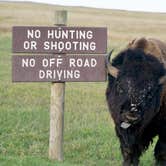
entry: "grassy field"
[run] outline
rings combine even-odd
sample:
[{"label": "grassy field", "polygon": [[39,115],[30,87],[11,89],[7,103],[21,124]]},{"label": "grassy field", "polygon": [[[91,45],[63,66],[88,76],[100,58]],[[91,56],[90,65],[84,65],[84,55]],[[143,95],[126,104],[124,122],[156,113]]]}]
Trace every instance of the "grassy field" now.
[{"label": "grassy field", "polygon": [[[54,10],[61,9],[69,10],[68,25],[77,26],[104,26],[108,27],[108,48],[115,48],[117,53],[127,42],[133,38],[142,36],[155,37],[166,41],[166,35],[165,30],[166,24],[165,20],[166,14],[158,13],[144,13],[115,10],[108,10],[77,7],[66,7],[40,4],[26,3],[14,3],[0,2],[0,166],[89,166],[120,166],[122,159],[119,148],[119,143],[114,131],[114,126],[107,109],[105,98],[105,93],[106,83],[66,83],[65,108],[64,154],[64,162],[55,162],[48,159],[49,118],[50,87],[50,83],[11,83],[11,27],[14,25],[53,25],[53,20]],[[140,166],[152,166],[154,161],[153,154],[153,144],[141,159]]]}]

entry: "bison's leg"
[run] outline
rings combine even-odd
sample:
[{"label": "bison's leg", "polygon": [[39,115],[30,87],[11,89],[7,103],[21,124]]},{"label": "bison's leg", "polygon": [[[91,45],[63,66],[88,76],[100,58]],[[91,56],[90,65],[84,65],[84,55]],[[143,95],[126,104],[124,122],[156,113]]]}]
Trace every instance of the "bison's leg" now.
[{"label": "bison's leg", "polygon": [[139,159],[140,155],[139,158],[137,155],[134,159],[133,157],[133,166],[138,166],[139,164]]},{"label": "bison's leg", "polygon": [[135,147],[129,148],[130,147],[125,147],[121,146],[121,149],[124,161],[123,162],[123,166],[129,166],[133,165],[134,166],[138,166],[139,162],[140,152],[138,155],[138,151],[136,152],[132,149],[135,149]]},{"label": "bison's leg", "polygon": [[132,163],[131,152],[130,148],[127,146],[126,146],[124,137],[124,133],[122,133],[120,129],[116,126],[115,127],[116,133],[119,138],[121,151],[123,156],[123,166],[131,166]]},{"label": "bison's leg", "polygon": [[126,131],[124,131],[120,129],[117,126],[115,127],[117,135],[119,138],[121,150],[123,157],[123,166],[129,166],[133,165],[134,166],[138,166],[139,162],[139,158],[141,154],[140,148],[136,145],[133,143],[131,144],[132,140],[131,142],[130,139],[135,140],[135,136],[131,134],[127,134]]},{"label": "bison's leg", "polygon": [[162,166],[166,166],[166,140],[162,140],[160,137],[157,143],[155,148],[155,152],[156,164]]},{"label": "bison's leg", "polygon": [[132,164],[132,160],[130,152],[130,149],[125,147],[122,145],[121,144],[121,149],[123,157],[124,162],[123,160],[123,166],[130,166]]}]

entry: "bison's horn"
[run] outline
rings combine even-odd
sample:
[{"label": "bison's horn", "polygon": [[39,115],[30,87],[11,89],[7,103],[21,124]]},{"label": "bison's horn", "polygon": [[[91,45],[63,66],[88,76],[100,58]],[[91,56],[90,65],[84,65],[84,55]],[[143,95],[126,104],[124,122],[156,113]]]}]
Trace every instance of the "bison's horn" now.
[{"label": "bison's horn", "polygon": [[162,76],[159,80],[159,84],[165,84],[166,82],[166,75],[164,76]]},{"label": "bison's horn", "polygon": [[119,70],[115,67],[111,65],[110,60],[111,55],[113,51],[112,49],[111,51],[107,56],[106,62],[107,68],[108,73],[114,77],[117,78],[118,72]]},{"label": "bison's horn", "polygon": [[[159,84],[165,84],[166,82],[166,75],[162,76],[159,80]],[[163,65],[166,71],[166,61],[162,56]]]}]

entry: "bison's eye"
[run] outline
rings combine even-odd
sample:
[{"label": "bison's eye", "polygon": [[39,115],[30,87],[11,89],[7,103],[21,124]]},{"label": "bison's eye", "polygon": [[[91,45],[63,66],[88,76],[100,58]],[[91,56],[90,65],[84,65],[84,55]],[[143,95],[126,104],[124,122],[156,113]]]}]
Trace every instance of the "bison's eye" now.
[{"label": "bison's eye", "polygon": [[119,88],[119,94],[125,93],[123,92],[125,91],[121,88]]},{"label": "bison's eye", "polygon": [[117,85],[117,93],[119,94],[123,94],[125,91],[119,83]]}]

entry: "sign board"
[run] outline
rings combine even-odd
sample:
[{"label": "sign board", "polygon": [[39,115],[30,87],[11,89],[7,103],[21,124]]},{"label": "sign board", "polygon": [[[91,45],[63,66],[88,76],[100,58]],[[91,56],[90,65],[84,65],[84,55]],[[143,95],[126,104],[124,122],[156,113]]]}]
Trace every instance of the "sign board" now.
[{"label": "sign board", "polygon": [[16,55],[12,57],[12,78],[13,82],[65,82],[63,81],[72,82],[82,82],[105,81],[106,79],[105,58],[105,56],[99,55],[92,55],[88,56],[78,55],[37,55],[31,56],[27,55],[21,56],[23,55],[17,56]]},{"label": "sign board", "polygon": [[[105,56],[101,55],[93,55],[96,54],[105,54],[107,49],[107,28],[87,27],[67,27],[63,26],[55,27],[44,27],[34,26],[36,27],[15,26],[12,30],[12,52],[17,54],[12,56],[12,82],[55,82],[51,85],[50,110],[50,127],[49,150],[49,157],[52,159],[57,159],[62,162],[63,158],[63,151],[62,147],[63,139],[64,113],[64,99],[65,83],[60,83],[56,84],[56,82],[90,82],[105,81],[106,77]],[[67,21],[67,11],[56,11],[55,16],[55,23],[59,25],[66,25]],[[67,54],[94,54],[85,56],[81,55],[64,55]],[[19,53],[30,53],[34,55],[19,55]],[[48,55],[35,55],[36,53],[46,54]]]},{"label": "sign board", "polygon": [[107,28],[89,27],[36,27],[38,26],[33,27],[15,26],[17,27],[13,27],[12,31],[13,35],[13,53],[56,53],[89,54],[104,54],[106,53],[107,43]]}]

